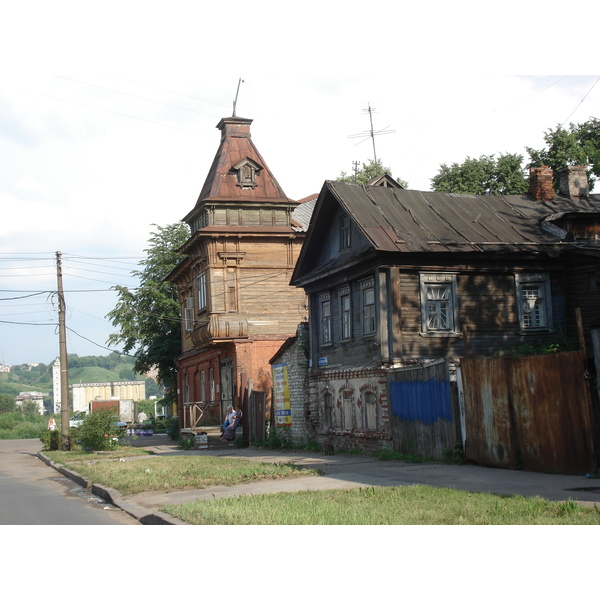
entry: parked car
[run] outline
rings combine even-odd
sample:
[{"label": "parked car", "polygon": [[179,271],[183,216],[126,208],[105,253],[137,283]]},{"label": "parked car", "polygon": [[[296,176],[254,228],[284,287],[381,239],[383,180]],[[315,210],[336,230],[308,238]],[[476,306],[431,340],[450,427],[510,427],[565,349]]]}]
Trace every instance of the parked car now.
[{"label": "parked car", "polygon": [[77,411],[79,412],[75,412],[69,421],[69,427],[79,427],[83,422],[86,416],[86,412],[82,411]]}]

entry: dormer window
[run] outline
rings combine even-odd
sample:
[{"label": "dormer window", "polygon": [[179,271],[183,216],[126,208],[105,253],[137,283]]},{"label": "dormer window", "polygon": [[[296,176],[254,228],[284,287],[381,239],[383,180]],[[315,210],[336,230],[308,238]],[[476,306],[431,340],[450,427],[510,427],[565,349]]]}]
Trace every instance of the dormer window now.
[{"label": "dormer window", "polygon": [[245,158],[232,167],[230,173],[236,175],[238,186],[243,189],[254,189],[256,186],[256,176],[263,168],[250,158]]}]

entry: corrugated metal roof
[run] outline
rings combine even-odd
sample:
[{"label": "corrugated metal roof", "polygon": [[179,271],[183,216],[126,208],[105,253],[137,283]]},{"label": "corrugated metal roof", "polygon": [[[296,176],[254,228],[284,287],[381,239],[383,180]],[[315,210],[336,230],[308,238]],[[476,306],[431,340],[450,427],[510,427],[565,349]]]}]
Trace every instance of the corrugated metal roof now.
[{"label": "corrugated metal roof", "polygon": [[299,226],[294,230],[307,232],[318,195],[316,194],[301,202],[293,211],[293,218]]},{"label": "corrugated metal roof", "polygon": [[593,196],[586,200],[573,200],[559,196],[548,202],[539,202],[527,195],[513,196],[483,196],[451,194],[349,184],[336,181],[327,181],[322,192],[330,191],[351,217],[376,250],[387,251],[424,252],[513,250],[521,246],[540,245],[559,242],[559,238],[540,226],[541,221],[557,213],[590,212],[600,212],[600,198]]}]

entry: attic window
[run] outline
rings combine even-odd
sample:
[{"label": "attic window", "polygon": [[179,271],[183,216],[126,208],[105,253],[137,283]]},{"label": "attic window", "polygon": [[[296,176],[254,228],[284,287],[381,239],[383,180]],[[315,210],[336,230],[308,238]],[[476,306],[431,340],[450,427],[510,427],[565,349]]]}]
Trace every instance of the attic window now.
[{"label": "attic window", "polygon": [[256,186],[256,177],[262,168],[254,161],[249,158],[245,158],[232,167],[230,173],[236,176],[238,186],[243,189],[254,189]]}]

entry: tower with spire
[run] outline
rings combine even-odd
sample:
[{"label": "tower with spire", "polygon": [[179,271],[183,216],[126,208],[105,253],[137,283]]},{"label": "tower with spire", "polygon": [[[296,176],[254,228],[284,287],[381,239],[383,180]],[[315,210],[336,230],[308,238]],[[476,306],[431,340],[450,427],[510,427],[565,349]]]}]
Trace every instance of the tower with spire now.
[{"label": "tower with spire", "polygon": [[184,258],[167,278],[177,286],[182,313],[182,352],[178,359],[178,410],[181,428],[192,428],[199,425],[201,415],[220,419],[230,405],[244,404],[252,392],[263,392],[268,408],[272,389],[270,359],[289,337],[295,335],[298,324],[307,318],[304,292],[288,285],[305,236],[306,226],[294,218],[294,213],[302,204],[287,197],[252,140],[250,130],[252,120],[237,116],[221,119],[217,126],[221,133],[220,144],[194,207],[183,219],[190,226],[191,236],[180,250]]}]

